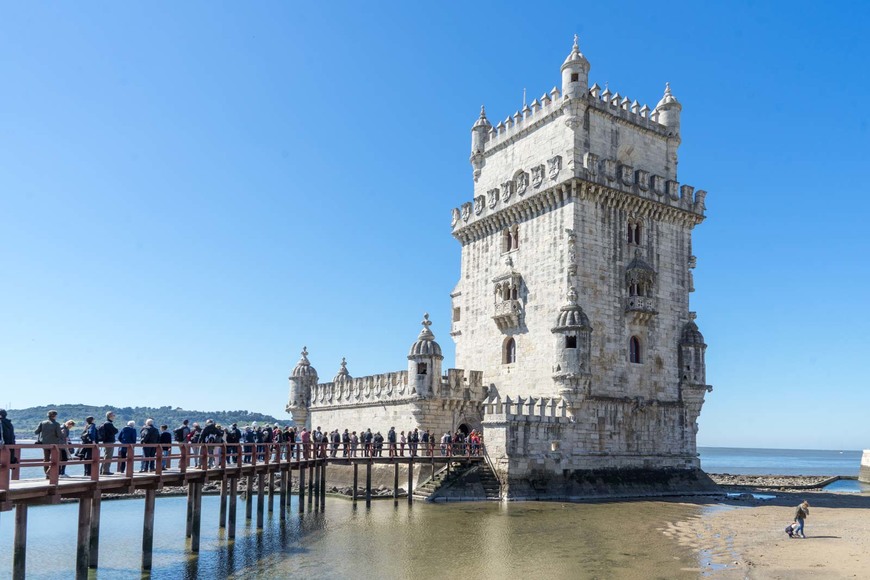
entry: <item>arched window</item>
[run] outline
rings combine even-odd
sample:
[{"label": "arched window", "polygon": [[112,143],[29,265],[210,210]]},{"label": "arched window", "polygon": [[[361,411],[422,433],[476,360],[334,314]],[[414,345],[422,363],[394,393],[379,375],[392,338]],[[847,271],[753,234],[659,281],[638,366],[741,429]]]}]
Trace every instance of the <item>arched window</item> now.
[{"label": "arched window", "polygon": [[639,222],[633,221],[629,221],[627,228],[627,240],[630,245],[641,245],[642,224]]},{"label": "arched window", "polygon": [[504,342],[503,349],[503,364],[511,364],[516,362],[516,346],[515,341],[512,337],[508,337]]},{"label": "arched window", "polygon": [[630,363],[642,363],[641,352],[641,347],[640,340],[635,336],[630,337],[630,345],[629,343],[630,351]]},{"label": "arched window", "polygon": [[512,246],[511,249],[513,250],[517,250],[519,246],[519,240],[518,225],[514,225],[511,229]]}]

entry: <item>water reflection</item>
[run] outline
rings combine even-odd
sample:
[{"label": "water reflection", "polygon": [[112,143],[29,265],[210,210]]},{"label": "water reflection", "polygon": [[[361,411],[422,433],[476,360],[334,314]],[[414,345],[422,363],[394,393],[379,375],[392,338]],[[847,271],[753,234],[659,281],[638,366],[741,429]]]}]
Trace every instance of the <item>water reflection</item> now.
[{"label": "water reflection", "polygon": [[[699,513],[697,506],[659,502],[631,502],[607,504],[520,503],[510,504],[487,503],[432,505],[418,502],[410,508],[406,502],[374,501],[371,509],[328,497],[325,511],[298,514],[295,498],[285,521],[277,511],[267,515],[263,531],[241,511],[234,544],[226,540],[226,531],[217,529],[219,498],[207,495],[204,499],[200,556],[191,555],[185,535],[185,498],[157,499],[152,578],[259,578],[315,576],[321,578],[449,578],[464,577],[495,578],[523,576],[557,578],[697,578],[697,559],[659,531],[665,521],[683,520]],[[28,579],[69,577],[75,565],[76,504],[30,508],[29,512]],[[96,578],[139,578],[143,502],[139,500],[106,501],[102,505],[100,568]],[[0,515],[0,577],[11,571],[12,513]]]}]

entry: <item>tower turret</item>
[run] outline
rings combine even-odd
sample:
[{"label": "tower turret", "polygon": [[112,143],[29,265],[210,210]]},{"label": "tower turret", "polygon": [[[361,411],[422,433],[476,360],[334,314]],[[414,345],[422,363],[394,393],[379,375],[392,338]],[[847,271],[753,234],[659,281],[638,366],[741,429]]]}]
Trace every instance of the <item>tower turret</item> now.
[{"label": "tower turret", "polygon": [[579,98],[585,96],[588,89],[588,76],[590,69],[590,63],[583,54],[579,51],[578,37],[575,33],[573,48],[561,67],[562,79],[562,93],[565,98]]},{"label": "tower turret", "polygon": [[556,324],[551,330],[555,338],[556,361],[553,370],[553,379],[557,383],[560,396],[571,406],[578,401],[578,396],[586,394],[591,375],[590,368],[591,340],[591,325],[587,316],[577,302],[577,293],[573,286],[567,291],[567,303],[561,307]]},{"label": "tower turret", "polygon": [[307,357],[308,353],[307,347],[303,347],[300,360],[294,368],[289,378],[290,387],[289,392],[289,400],[285,410],[291,414],[294,422],[300,426],[306,425],[310,401],[311,389],[317,384],[318,378],[317,371],[310,363]]},{"label": "tower turret", "polygon": [[480,115],[472,128],[472,133],[471,154],[470,161],[474,170],[474,179],[477,180],[480,175],[483,166],[485,162],[484,152],[485,148],[485,144],[492,126],[486,117],[484,105],[482,105]]},{"label": "tower turret", "polygon": [[416,342],[412,344],[408,357],[408,373],[409,381],[414,388],[419,397],[429,397],[435,394],[435,388],[440,382],[443,356],[440,345],[435,341],[434,335],[429,328],[431,324],[428,313],[424,313],[423,327]]},{"label": "tower turret", "polygon": [[706,385],[705,354],[706,346],[703,336],[694,320],[695,315],[692,311],[689,322],[684,325],[679,345],[679,358],[681,382],[690,385]]},{"label": "tower turret", "polygon": [[658,114],[658,122],[669,128],[671,134],[679,137],[680,127],[680,114],[682,107],[678,100],[673,96],[668,82],[666,85],[665,94],[655,107],[653,114]]}]

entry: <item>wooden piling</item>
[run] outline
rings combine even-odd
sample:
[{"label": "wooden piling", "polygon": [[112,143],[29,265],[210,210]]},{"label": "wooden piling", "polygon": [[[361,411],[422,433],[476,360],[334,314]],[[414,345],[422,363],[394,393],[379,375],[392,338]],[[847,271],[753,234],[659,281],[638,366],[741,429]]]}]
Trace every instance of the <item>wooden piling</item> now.
[{"label": "wooden piling", "polygon": [[254,476],[252,473],[247,476],[246,505],[246,519],[248,520],[252,519],[253,509]]},{"label": "wooden piling", "polygon": [[262,529],[264,526],[264,492],[265,478],[263,473],[260,473],[257,478],[257,490],[258,494],[257,503],[257,520],[256,525],[258,529]]},{"label": "wooden piling", "polygon": [[393,494],[394,502],[398,500],[399,478],[399,463],[394,463],[394,477]]},{"label": "wooden piling", "polygon": [[306,467],[309,469],[308,477],[309,479],[308,486],[308,500],[309,506],[311,508],[314,497],[314,463],[316,460]]},{"label": "wooden piling", "polygon": [[190,538],[192,533],[193,514],[194,494],[194,486],[193,482],[188,483],[187,497],[186,534],[186,538]]},{"label": "wooden piling", "polygon": [[299,472],[298,510],[300,514],[304,513],[305,509],[305,488],[306,484],[305,477],[305,473],[306,467],[301,465],[300,464]]},{"label": "wooden piling", "polygon": [[191,551],[195,553],[199,553],[200,543],[201,515],[202,482],[196,482],[194,485],[194,495],[193,516],[191,540]]},{"label": "wooden piling", "polygon": [[272,513],[274,510],[275,472],[270,472],[268,479],[268,512]]},{"label": "wooden piling", "polygon": [[320,484],[321,485],[320,494],[321,510],[325,510],[326,496],[326,461],[324,460],[321,465]]},{"label": "wooden piling", "polygon": [[228,539],[235,539],[237,506],[237,487],[238,481],[236,477],[231,477],[229,481],[229,506],[228,529]]},{"label": "wooden piling", "polygon": [[357,503],[357,499],[358,491],[357,493],[358,485],[358,463],[354,460],[353,467],[353,482],[352,497],[352,501],[354,505]]},{"label": "wooden piling", "polygon": [[18,503],[15,508],[15,517],[13,564],[13,580],[25,580],[26,576],[26,546],[28,506],[23,503]]},{"label": "wooden piling", "polygon": [[279,516],[280,520],[284,520],[286,517],[287,495],[287,470],[283,470],[280,474],[279,489]]},{"label": "wooden piling", "polygon": [[227,478],[223,477],[220,482],[220,492],[219,515],[219,528],[226,528],[227,496]]},{"label": "wooden piling", "polygon": [[99,549],[99,534],[100,524],[101,502],[101,491],[97,490],[93,492],[92,503],[92,511],[89,542],[89,567],[94,569],[98,567]]},{"label": "wooden piling", "polygon": [[414,461],[412,456],[409,461],[408,466],[408,488],[407,493],[408,501],[409,505],[413,503],[413,475]]},{"label": "wooden piling", "polygon": [[366,507],[369,508],[371,507],[372,492],[372,462],[370,458],[366,463]]},{"label": "wooden piling", "polygon": [[155,506],[156,490],[152,488],[145,489],[145,506],[143,524],[142,555],[142,569],[146,571],[150,571],[152,567],[153,541]]},{"label": "wooden piling", "polygon": [[90,520],[92,511],[91,509],[92,495],[88,494],[79,499],[79,516],[77,540],[76,580],[87,580],[89,573],[90,539],[90,534],[91,524]]}]

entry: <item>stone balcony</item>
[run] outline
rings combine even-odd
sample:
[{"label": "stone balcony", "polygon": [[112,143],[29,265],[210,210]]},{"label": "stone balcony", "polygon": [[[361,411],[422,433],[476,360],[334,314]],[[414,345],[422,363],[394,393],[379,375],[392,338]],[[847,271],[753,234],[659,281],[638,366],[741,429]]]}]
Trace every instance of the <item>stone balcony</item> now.
[{"label": "stone balcony", "polygon": [[655,297],[641,296],[629,296],[626,300],[626,304],[625,309],[626,313],[634,316],[636,322],[646,322],[653,316],[657,314],[656,301]]},{"label": "stone balcony", "polygon": [[518,327],[520,323],[520,318],[523,312],[522,303],[518,300],[507,300],[495,303],[495,309],[493,319],[501,330]]}]

